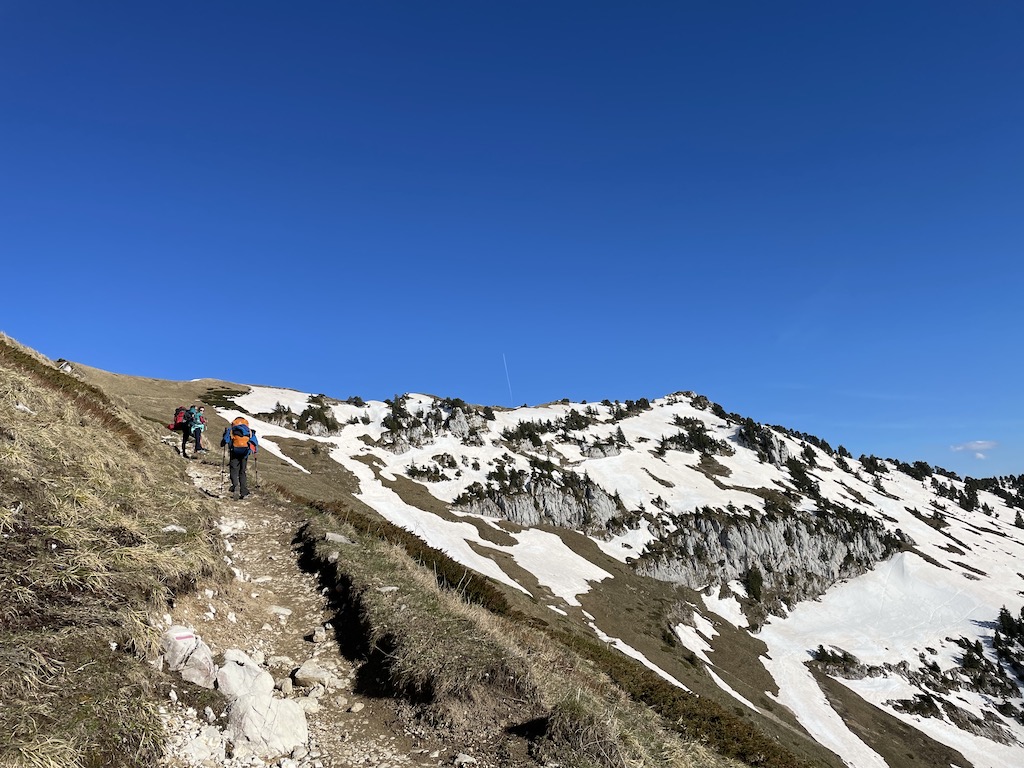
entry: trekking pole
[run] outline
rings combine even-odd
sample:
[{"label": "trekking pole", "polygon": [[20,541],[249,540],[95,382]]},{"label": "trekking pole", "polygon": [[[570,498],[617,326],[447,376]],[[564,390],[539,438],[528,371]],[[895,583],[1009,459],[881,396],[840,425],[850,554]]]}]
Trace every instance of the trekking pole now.
[{"label": "trekking pole", "polygon": [[221,478],[221,491],[223,496],[225,489],[225,472],[226,450],[226,444],[222,448]]},{"label": "trekking pole", "polygon": [[254,468],[254,488],[260,488],[258,473],[258,452],[253,454]]}]

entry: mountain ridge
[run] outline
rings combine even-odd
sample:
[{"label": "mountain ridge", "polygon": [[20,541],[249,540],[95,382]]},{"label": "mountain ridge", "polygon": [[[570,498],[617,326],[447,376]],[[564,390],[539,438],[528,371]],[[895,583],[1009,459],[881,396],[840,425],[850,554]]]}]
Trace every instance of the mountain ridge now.
[{"label": "mountain ridge", "polygon": [[1014,563],[1022,554],[1020,477],[962,478],[940,468],[871,456],[854,457],[813,436],[755,423],[688,391],[649,401],[550,404],[516,409],[471,405],[457,399],[407,393],[385,401],[344,400],[284,389],[210,381],[168,382],[128,378],[78,365],[77,374],[121,398],[152,424],[166,423],[165,412],[190,399],[205,401],[222,421],[246,413],[266,447],[258,468],[268,483],[353,498],[531,606],[529,616],[556,631],[579,630],[673,684],[724,703],[777,734],[802,732],[817,764],[855,766],[937,764],[1011,766],[1022,756],[1019,613],[1023,602]]},{"label": "mountain ridge", "polygon": [[[893,560],[957,573],[966,580],[988,579],[987,571],[969,563],[971,550],[992,551],[991,536],[1013,542],[1001,565],[1001,604],[988,597],[989,621],[1006,605],[1016,614],[1021,600],[1008,564],[1020,553],[1020,529],[1013,525],[1020,503],[1018,478],[962,479],[942,469],[867,456],[857,459],[823,446],[824,441],[798,436],[732,416],[694,393],[677,393],[654,401],[596,404],[554,404],[493,412],[494,419],[467,419],[462,405],[415,394],[366,404],[358,415],[351,404],[334,405],[335,415],[384,451],[367,450],[383,465],[359,478],[368,486],[388,477],[420,478],[420,487],[461,514],[583,528],[604,553],[627,563],[660,557],[676,569],[650,566],[647,572],[700,588],[715,585],[744,608],[751,628],[780,621],[802,601]],[[945,714],[925,725],[957,721],[972,734],[985,733],[984,721],[996,720],[1005,741],[1019,744],[1021,703],[1016,675],[1010,675],[1018,694],[996,701],[981,692],[966,710],[947,699]],[[986,644],[985,656],[995,657],[994,637],[972,632],[968,623],[959,635],[927,636],[927,642],[952,676],[965,659],[956,640],[965,636]],[[935,696],[925,683],[907,685],[911,690],[873,702],[896,716],[925,711],[912,705],[916,696]],[[285,396],[281,390],[256,390],[235,401],[257,418],[266,399]],[[1017,758],[968,739],[978,752],[974,764],[1009,765]],[[395,520],[410,520],[402,501],[374,491],[374,502]],[[851,760],[874,760],[844,732],[839,739]],[[466,555],[462,562],[495,577],[479,557]],[[962,739],[935,726],[928,731],[960,747]],[[781,552],[792,557],[790,565],[764,559]],[[593,459],[592,445],[616,445]],[[913,658],[886,662],[892,667],[924,661]],[[1007,721],[997,710],[1015,713]]]}]

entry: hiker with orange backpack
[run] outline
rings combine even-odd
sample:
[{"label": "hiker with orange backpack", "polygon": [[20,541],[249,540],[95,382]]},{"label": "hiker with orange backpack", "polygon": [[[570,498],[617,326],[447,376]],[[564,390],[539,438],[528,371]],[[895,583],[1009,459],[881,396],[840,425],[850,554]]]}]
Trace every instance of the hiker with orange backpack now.
[{"label": "hiker with orange backpack", "polygon": [[255,454],[258,450],[258,441],[255,431],[250,429],[248,421],[243,417],[239,416],[226,428],[220,445],[226,448],[229,454],[231,486],[230,490],[233,494],[237,488],[239,492],[239,499],[243,499],[249,494],[246,475],[248,458],[250,454]]}]

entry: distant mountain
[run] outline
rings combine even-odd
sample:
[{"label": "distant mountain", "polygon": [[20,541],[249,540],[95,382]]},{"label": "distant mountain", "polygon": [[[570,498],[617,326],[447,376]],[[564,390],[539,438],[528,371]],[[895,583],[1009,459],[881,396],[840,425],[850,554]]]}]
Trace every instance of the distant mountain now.
[{"label": "distant mountain", "polygon": [[964,478],[928,464],[852,455],[813,436],[756,423],[688,391],[653,400],[577,404],[567,401],[509,410],[412,393],[380,401],[340,400],[283,389],[252,387],[241,393],[211,391],[207,399],[225,420],[246,413],[268,452],[283,462],[275,481],[300,489],[326,455],[338,464],[357,498],[388,520],[502,586],[546,624],[580,627],[676,685],[715,700],[772,733],[816,743],[829,764],[857,766],[1024,766],[1024,611],[1024,477]]}]

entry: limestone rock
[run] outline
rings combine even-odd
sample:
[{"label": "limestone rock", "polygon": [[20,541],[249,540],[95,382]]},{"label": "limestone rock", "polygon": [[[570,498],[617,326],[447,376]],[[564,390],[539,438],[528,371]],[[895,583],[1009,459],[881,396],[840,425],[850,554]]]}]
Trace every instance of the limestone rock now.
[{"label": "limestone rock", "polygon": [[235,744],[237,753],[239,743],[244,743],[256,754],[262,757],[274,757],[291,753],[293,749],[305,743],[308,738],[308,728],[304,711],[294,700],[274,699],[269,692],[264,695],[244,695],[233,700],[229,706],[227,727],[225,733]]},{"label": "limestone rock", "polygon": [[594,482],[588,482],[583,492],[562,486],[552,478],[538,477],[528,481],[522,490],[478,497],[461,502],[457,506],[457,511],[506,519],[526,527],[548,524],[575,529],[589,529],[603,526],[623,511],[615,499]]},{"label": "limestone rock", "polygon": [[230,650],[225,653],[226,663],[217,671],[217,687],[229,699],[241,696],[258,696],[265,695],[269,696],[274,689],[274,681],[271,674],[257,665],[243,652],[236,650]]},{"label": "limestone rock", "polygon": [[225,652],[225,663],[217,673],[218,688],[229,699],[228,712],[228,723],[225,734],[234,744],[236,754],[249,753],[262,757],[273,757],[288,754],[297,747],[305,744],[308,738],[308,729],[303,708],[291,700],[273,698],[274,680],[271,674],[255,663],[250,657],[240,650],[234,649]]},{"label": "limestone rock", "polygon": [[789,600],[810,599],[823,593],[837,580],[858,575],[892,554],[900,545],[900,538],[886,531],[881,523],[864,515],[822,517],[811,511],[795,511],[787,515],[765,515],[757,518],[706,511],[701,513],[674,516],[659,534],[659,547],[650,547],[634,564],[637,572],[657,579],[685,585],[695,589],[744,577],[755,566],[762,574],[765,588],[786,595]]},{"label": "limestone rock", "polygon": [[294,672],[293,677],[295,684],[302,687],[312,687],[319,684],[325,687],[338,687],[339,682],[335,674],[319,665],[314,659],[310,659],[305,662]]},{"label": "limestone rock", "polygon": [[200,733],[183,746],[180,755],[193,764],[203,764],[209,761],[222,762],[225,757],[225,744],[223,735],[219,729],[211,725],[207,725],[201,729]]},{"label": "limestone rock", "polygon": [[161,651],[170,671],[180,671],[183,679],[205,688],[213,688],[217,673],[217,669],[209,648],[195,633],[193,629],[180,625],[173,625],[162,635],[160,645]]}]

